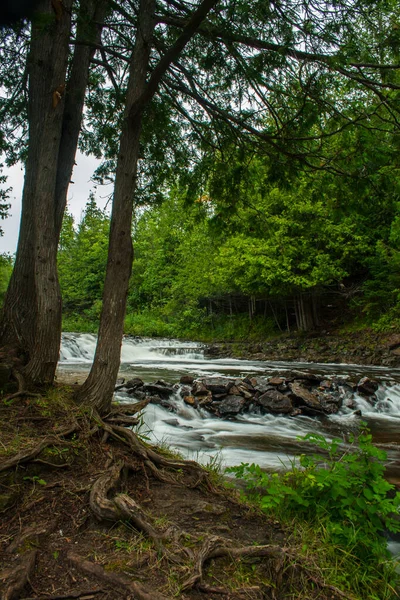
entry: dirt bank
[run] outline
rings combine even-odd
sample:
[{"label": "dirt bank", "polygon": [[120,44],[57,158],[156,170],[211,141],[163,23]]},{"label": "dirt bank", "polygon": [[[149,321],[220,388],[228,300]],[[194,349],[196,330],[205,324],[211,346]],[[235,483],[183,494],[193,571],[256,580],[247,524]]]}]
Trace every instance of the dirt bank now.
[{"label": "dirt bank", "polygon": [[246,359],[312,362],[333,363],[346,363],[400,367],[400,333],[377,333],[370,330],[365,330],[341,335],[334,332],[324,332],[316,334],[302,335],[286,335],[261,342],[217,342],[210,345],[205,353],[210,356],[231,357]]}]

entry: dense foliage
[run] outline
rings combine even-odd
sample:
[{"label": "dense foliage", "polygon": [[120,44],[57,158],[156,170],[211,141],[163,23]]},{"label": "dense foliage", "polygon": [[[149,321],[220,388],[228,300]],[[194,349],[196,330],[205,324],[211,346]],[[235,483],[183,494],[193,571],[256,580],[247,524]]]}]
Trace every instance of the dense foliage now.
[{"label": "dense foliage", "polygon": [[[319,531],[322,539],[332,547],[348,554],[349,562],[356,560],[365,572],[365,580],[343,582],[351,589],[364,586],[363,597],[371,597],[367,589],[373,578],[373,569],[366,574],[367,567],[373,567],[379,573],[391,568],[387,560],[388,556],[386,532],[400,532],[400,522],[396,519],[400,502],[400,493],[394,491],[395,487],[384,478],[386,453],[372,444],[372,437],[368,429],[363,429],[356,438],[351,438],[349,447],[343,447],[342,440],[336,439],[329,441],[317,434],[309,434],[301,439],[317,445],[324,455],[307,456],[303,454],[288,472],[270,474],[263,472],[260,466],[245,464],[227,470],[247,482],[247,488],[263,510],[284,520],[289,520],[294,517],[310,522],[314,529]],[[381,597],[388,597],[381,590]]]},{"label": "dense foliage", "polygon": [[[135,258],[128,300],[128,311],[125,328],[129,333],[206,338],[260,338],[280,331],[326,325],[342,326],[353,319],[382,328],[391,327],[399,312],[399,235],[398,170],[395,159],[390,167],[377,162],[368,174],[349,176],[300,169],[285,179],[276,178],[270,159],[235,151],[228,163],[216,152],[207,183],[200,195],[189,186],[178,181],[164,196],[164,202],[142,208],[134,223]],[[69,216],[65,219],[60,248],[59,264],[67,327],[92,329],[100,312],[102,282],[105,271],[108,228],[108,216],[97,209],[93,196],[76,231]],[[362,148],[365,164],[374,157],[378,139],[364,135],[353,136],[354,158],[348,165],[354,171]],[[307,309],[310,316],[308,320],[303,316]],[[350,142],[346,134],[342,143]]]}]

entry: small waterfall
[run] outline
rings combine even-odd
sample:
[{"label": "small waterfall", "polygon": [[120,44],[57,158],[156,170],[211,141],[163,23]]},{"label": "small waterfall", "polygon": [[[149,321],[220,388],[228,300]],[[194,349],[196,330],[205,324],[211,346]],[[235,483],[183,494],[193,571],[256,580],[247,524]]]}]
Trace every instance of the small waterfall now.
[{"label": "small waterfall", "polygon": [[[171,383],[177,383],[181,375],[189,373],[194,376],[225,376],[242,377],[253,374],[270,376],[278,374],[301,378],[305,374],[315,374],[328,379],[336,379],[345,401],[343,407],[338,414],[320,418],[303,415],[295,416],[249,413],[237,416],[228,420],[218,418],[204,410],[197,410],[185,404],[178,393],[173,397],[171,410],[158,404],[151,404],[145,409],[142,430],[154,443],[165,443],[200,461],[220,460],[228,466],[245,462],[255,462],[267,468],[278,469],[288,465],[299,453],[311,450],[296,438],[311,432],[319,433],[328,438],[336,437],[343,438],[351,431],[356,432],[361,419],[366,420],[377,442],[384,444],[389,453],[389,466],[396,477],[400,463],[398,448],[398,431],[400,424],[400,370],[392,368],[337,364],[319,364],[288,362],[254,361],[205,357],[203,344],[176,340],[125,337],[123,341],[121,356],[121,374],[127,379],[138,376],[148,383],[161,378]],[[65,333],[62,338],[60,370],[77,371],[88,371],[94,355],[97,340],[96,335]],[[359,379],[366,375],[381,382],[374,401],[350,390]],[[120,390],[117,394],[118,401],[132,402],[132,397]],[[352,401],[346,407],[346,398]],[[361,410],[362,418],[357,414],[357,410]]]}]

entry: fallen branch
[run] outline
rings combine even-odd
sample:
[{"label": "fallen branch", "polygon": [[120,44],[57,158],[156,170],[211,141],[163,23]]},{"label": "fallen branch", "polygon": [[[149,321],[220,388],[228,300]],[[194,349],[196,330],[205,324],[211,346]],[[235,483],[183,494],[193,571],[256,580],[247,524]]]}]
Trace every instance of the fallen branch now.
[{"label": "fallen branch", "polygon": [[28,582],[34,571],[37,553],[37,550],[30,550],[21,555],[16,564],[14,564],[12,568],[7,569],[0,574],[0,582],[5,582],[5,588],[2,596],[2,600],[16,600],[20,597],[20,593]]},{"label": "fallen branch", "polygon": [[132,593],[137,600],[167,600],[166,597],[153,590],[149,591],[145,586],[131,579],[125,575],[107,571],[100,565],[83,559],[79,556],[69,552],[68,557],[69,562],[78,570],[82,572],[86,575],[94,576],[99,581],[101,581],[113,588],[117,587],[125,592]]}]

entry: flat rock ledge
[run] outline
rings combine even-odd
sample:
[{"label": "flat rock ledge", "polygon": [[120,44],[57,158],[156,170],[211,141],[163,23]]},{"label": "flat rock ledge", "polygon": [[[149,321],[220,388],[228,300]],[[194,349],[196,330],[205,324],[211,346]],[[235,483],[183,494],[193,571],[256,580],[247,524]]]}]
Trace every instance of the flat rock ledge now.
[{"label": "flat rock ledge", "polygon": [[204,410],[220,418],[228,419],[244,413],[279,414],[293,416],[303,415],[314,416],[333,415],[343,407],[354,411],[361,416],[361,411],[357,410],[355,396],[356,392],[365,398],[372,406],[377,404],[378,382],[365,376],[357,382],[352,382],[346,379],[336,378],[322,379],[316,375],[303,373],[294,373],[285,376],[232,378],[226,377],[203,377],[195,379],[190,376],[183,376],[179,384],[172,385],[162,380],[146,383],[139,378],[132,379],[117,386],[116,390],[124,391],[128,395],[138,400],[145,400],[162,406],[173,413],[177,408],[177,401],[182,400],[186,404],[198,410]]}]

